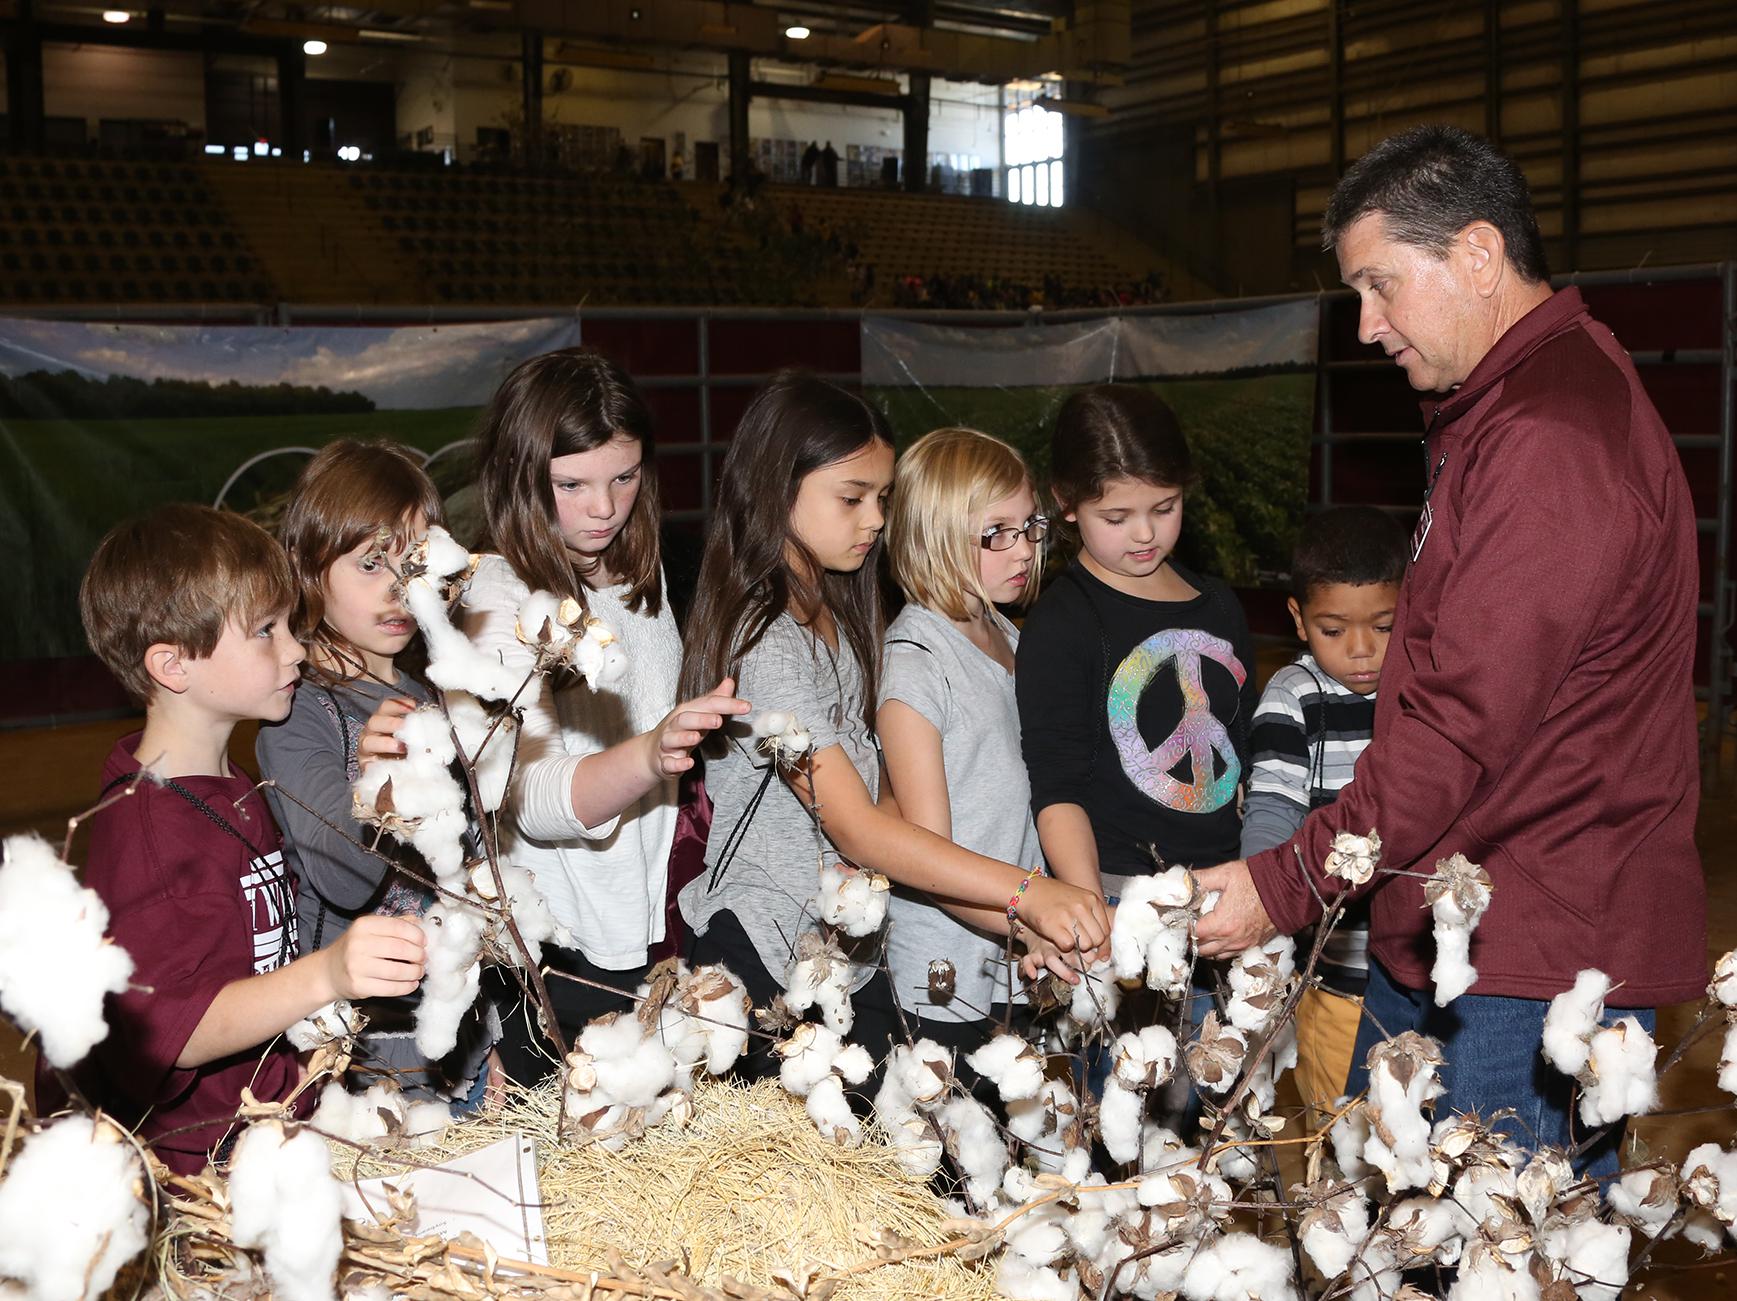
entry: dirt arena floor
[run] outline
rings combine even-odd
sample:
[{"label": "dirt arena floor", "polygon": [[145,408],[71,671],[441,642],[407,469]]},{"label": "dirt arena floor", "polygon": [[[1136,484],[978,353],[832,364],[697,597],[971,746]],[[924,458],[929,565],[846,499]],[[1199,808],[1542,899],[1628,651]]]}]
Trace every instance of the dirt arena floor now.
[{"label": "dirt arena floor", "polygon": [[[67,819],[82,810],[113,740],[138,726],[137,720],[116,720],[41,731],[0,731],[0,769],[8,778],[0,787],[0,835],[33,829],[58,844],[67,832]],[[1712,1141],[1728,1146],[1737,1135],[1737,1104],[1715,1086],[1723,1023],[1713,1022],[1661,1085],[1661,1114],[1643,1119],[1631,1131],[1654,1154],[1679,1159],[1697,1144]],[[1710,894],[1708,967],[1737,943],[1737,754],[1726,754],[1723,780],[1704,793],[1697,833]],[[1661,1248],[1626,1295],[1670,1301],[1707,1301],[1737,1295],[1737,1254],[1703,1263],[1698,1250],[1678,1241]],[[1664,1059],[1693,1025],[1699,1006],[1661,1008],[1658,1039]],[[0,1075],[30,1080],[30,1056],[5,1024],[0,1023]],[[240,766],[252,771],[252,733],[237,735],[231,751]],[[1287,655],[1262,655],[1262,668],[1269,672]],[[82,837],[74,837],[73,862],[82,860]]]}]

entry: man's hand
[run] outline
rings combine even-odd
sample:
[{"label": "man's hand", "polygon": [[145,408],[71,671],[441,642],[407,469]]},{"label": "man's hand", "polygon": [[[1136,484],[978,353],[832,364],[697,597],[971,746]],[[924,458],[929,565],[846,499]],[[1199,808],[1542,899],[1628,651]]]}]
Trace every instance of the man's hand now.
[{"label": "man's hand", "polygon": [[1232,957],[1249,947],[1258,945],[1276,933],[1252,880],[1245,860],[1237,860],[1195,873],[1203,889],[1220,891],[1220,897],[1214,909],[1199,921],[1197,931],[1200,955],[1210,958]]}]

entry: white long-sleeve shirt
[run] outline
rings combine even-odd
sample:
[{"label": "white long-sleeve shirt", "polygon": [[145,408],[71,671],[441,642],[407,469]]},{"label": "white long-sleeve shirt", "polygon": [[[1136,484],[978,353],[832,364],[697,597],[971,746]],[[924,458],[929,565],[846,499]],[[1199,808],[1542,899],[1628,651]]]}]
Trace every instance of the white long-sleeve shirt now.
[{"label": "white long-sleeve shirt", "polygon": [[[679,635],[667,601],[658,616],[630,612],[623,603],[626,586],[587,591],[587,605],[618,637],[629,661],[625,677],[611,689],[595,692],[580,679],[540,679],[522,695],[523,723],[508,805],[507,858],[533,873],[557,920],[570,930],[584,956],[600,967],[622,971],[645,963],[649,946],[664,938],[667,871],[677,814],[677,780],[666,779],[614,819],[588,828],[572,812],[573,774],[582,759],[655,727],[674,706],[681,652]],[[536,656],[516,636],[517,610],[529,591],[501,556],[484,555],[464,598],[464,629],[481,649],[529,672]]]}]

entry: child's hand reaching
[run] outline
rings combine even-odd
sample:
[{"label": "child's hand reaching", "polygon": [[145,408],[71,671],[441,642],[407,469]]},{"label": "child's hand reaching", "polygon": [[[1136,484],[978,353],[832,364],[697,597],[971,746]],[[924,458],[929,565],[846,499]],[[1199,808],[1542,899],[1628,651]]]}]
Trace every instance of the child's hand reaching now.
[{"label": "child's hand reaching", "polygon": [[727,677],[709,694],[680,704],[654,729],[645,736],[650,742],[652,772],[657,779],[681,774],[695,766],[691,752],[708,733],[722,726],[727,718],[747,714],[753,706],[734,696],[734,681]]},{"label": "child's hand reaching", "polygon": [[357,744],[358,769],[364,769],[375,759],[402,757],[406,752],[404,744],[397,739],[396,733],[402,726],[405,717],[418,707],[415,701],[405,697],[391,697],[384,700],[367,722]]},{"label": "child's hand reaching", "polygon": [[1074,954],[1062,952],[1028,927],[1021,927],[1019,937],[1027,952],[1019,959],[1019,973],[1027,982],[1034,982],[1042,978],[1046,973],[1053,974],[1069,984],[1077,984],[1080,979],[1079,969],[1080,959]]},{"label": "child's hand reaching", "polygon": [[408,918],[371,914],[355,918],[348,930],[330,947],[316,951],[325,961],[332,998],[355,1000],[378,997],[399,997],[415,991],[424,973],[426,943],[421,925]]},{"label": "child's hand reaching", "polygon": [[1085,962],[1107,943],[1111,929],[1105,901],[1097,892],[1068,884],[1050,876],[1033,877],[1018,906],[1019,916],[1031,930],[1070,958]]}]

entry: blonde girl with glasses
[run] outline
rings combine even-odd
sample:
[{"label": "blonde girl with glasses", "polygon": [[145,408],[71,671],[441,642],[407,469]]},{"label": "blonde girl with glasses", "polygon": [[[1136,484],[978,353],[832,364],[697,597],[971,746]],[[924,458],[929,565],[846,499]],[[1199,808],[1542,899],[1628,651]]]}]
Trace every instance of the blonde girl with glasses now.
[{"label": "blonde girl with glasses", "polygon": [[[998,607],[1021,608],[1037,595],[1049,522],[1039,509],[1029,471],[1014,448],[975,429],[943,428],[919,439],[898,462],[887,533],[890,570],[908,601],[886,633],[877,722],[892,796],[905,819],[983,856],[1029,871],[1043,866],[1021,751],[1014,671],[1019,632]],[[1009,962],[1007,913],[898,888],[892,903],[887,957],[897,997],[921,1022],[911,1030],[965,1052],[988,1040],[1018,994],[1019,978]],[[1056,954],[1014,923],[1029,972]]]}]

